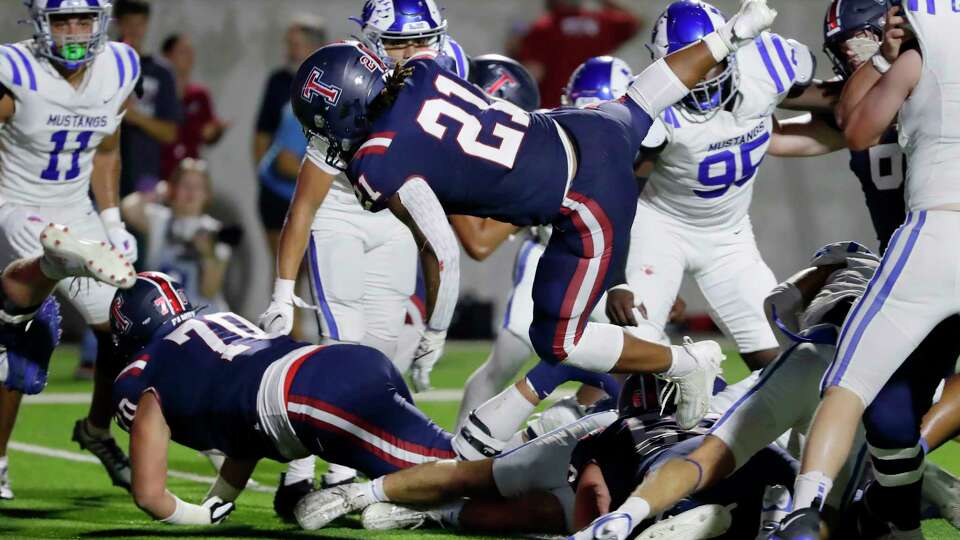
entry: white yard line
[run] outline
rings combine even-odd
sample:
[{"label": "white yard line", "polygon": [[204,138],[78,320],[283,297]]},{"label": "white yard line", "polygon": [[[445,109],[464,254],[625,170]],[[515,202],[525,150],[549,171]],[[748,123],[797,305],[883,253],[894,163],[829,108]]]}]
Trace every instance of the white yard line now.
[{"label": "white yard line", "polygon": [[[57,405],[62,404],[90,404],[90,393],[86,392],[74,393],[58,393],[46,392],[36,395],[24,396],[23,401],[27,404]],[[463,391],[456,389],[437,389],[412,395],[415,401],[431,403],[446,402],[457,403],[462,399]],[[575,392],[568,390],[559,390],[551,396],[551,400],[557,400],[571,395]]]},{"label": "white yard line", "polygon": [[[76,462],[100,465],[100,461],[93,455],[30,444],[11,441],[8,446],[12,450],[30,454]],[[216,477],[173,470],[168,470],[169,477],[207,484],[212,484]],[[276,488],[252,482],[246,488],[250,490],[268,493],[272,493]]]}]

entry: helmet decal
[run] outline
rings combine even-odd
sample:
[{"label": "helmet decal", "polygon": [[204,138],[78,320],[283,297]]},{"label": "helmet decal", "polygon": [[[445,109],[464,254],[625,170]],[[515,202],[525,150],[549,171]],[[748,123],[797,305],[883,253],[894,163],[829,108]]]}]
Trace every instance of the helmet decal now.
[{"label": "helmet decal", "polygon": [[[308,76],[301,90],[301,96],[308,102],[312,103],[315,96],[321,96],[329,105],[336,106],[342,93],[342,89],[336,86],[327,84],[320,82],[324,71],[314,67]],[[360,58],[363,65],[363,60],[372,61],[365,56]],[[372,71],[374,70],[367,67]]]}]

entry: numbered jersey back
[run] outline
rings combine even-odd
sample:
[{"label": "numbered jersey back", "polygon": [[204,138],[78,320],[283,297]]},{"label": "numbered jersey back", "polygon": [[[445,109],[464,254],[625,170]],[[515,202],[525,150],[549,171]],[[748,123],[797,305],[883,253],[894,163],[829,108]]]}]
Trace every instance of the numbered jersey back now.
[{"label": "numbered jersey back", "polygon": [[567,159],[554,122],[541,114],[529,114],[506,102],[489,98],[474,86],[442,68],[432,59],[416,59],[406,64],[414,70],[394,104],[374,125],[374,134],[359,148],[349,166],[348,177],[365,207],[373,211],[381,210],[407,179],[419,177],[427,181],[448,213],[488,216],[520,225],[551,222],[559,210],[566,185]]},{"label": "numbered jersey back", "polygon": [[259,421],[257,398],[264,372],[272,362],[299,348],[313,349],[286,336],[270,336],[235,313],[216,313],[187,320],[167,335],[151,343],[121,373],[114,383],[114,399],[120,425],[128,430],[141,395],[148,390],[156,394],[175,441],[197,450],[218,449],[234,457],[260,457],[273,455],[274,450],[255,429]]},{"label": "numbered jersey back", "polygon": [[880,143],[864,151],[851,151],[850,167],[859,180],[864,193],[866,202],[879,242],[881,252],[885,250],[892,234],[904,221],[906,216],[904,193],[904,180],[906,172],[906,159],[897,141],[898,134],[896,128],[891,128],[881,139]]},{"label": "numbered jersey back", "polygon": [[644,202],[681,221],[699,227],[723,227],[737,225],[747,214],[752,197],[753,182],[770,142],[773,112],[798,80],[808,81],[812,73],[800,73],[802,55],[809,55],[807,48],[773,34],[764,34],[752,44],[739,50],[735,58],[739,75],[739,92],[730,110],[722,110],[711,116],[696,116],[677,105],[667,108],[658,120],[664,127],[665,139],[661,141],[645,141],[645,145],[664,144],[642,196]]},{"label": "numbered jersey back", "polygon": [[12,120],[0,127],[0,198],[15,203],[38,206],[67,206],[87,199],[95,149],[103,138],[115,132],[121,121],[120,111],[139,78],[139,58],[134,50],[125,44],[109,42],[94,60],[88,64],[81,85],[76,89],[59,74],[48,60],[33,53],[32,40],[0,46],[0,83],[15,99],[15,112]]}]

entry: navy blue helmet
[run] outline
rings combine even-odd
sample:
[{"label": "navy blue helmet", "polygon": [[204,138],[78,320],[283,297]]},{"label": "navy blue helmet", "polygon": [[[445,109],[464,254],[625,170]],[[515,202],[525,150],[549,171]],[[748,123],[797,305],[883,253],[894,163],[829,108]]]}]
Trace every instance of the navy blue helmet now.
[{"label": "navy blue helmet", "polygon": [[118,289],[111,303],[110,322],[114,343],[125,360],[129,360],[156,336],[164,335],[173,329],[182,322],[195,316],[197,310],[191,303],[184,290],[182,285],[166,274],[158,272],[140,272],[133,286],[127,289]]},{"label": "navy blue helmet", "polygon": [[537,83],[529,72],[518,62],[506,56],[495,54],[487,54],[472,58],[470,72],[470,82],[478,86],[487,94],[507,101],[519,107],[528,112],[532,112],[540,107],[540,96]]},{"label": "navy blue helmet", "polygon": [[[696,0],[679,0],[671,4],[656,21],[648,47],[654,60],[662,58],[699,41],[725,24],[726,20],[722,12],[708,3]],[[739,82],[739,73],[736,67],[735,57],[731,55],[725,62],[725,69],[717,76],[700,81],[681,102],[684,107],[692,112],[701,114],[721,109],[736,96]]]},{"label": "navy blue helmet", "polygon": [[837,75],[847,78],[852,74],[851,70],[841,46],[857,32],[865,30],[874,34],[879,41],[882,37],[887,7],[886,0],[832,0],[825,17],[824,24],[824,51],[833,64],[834,70]]},{"label": "navy blue helmet", "polygon": [[580,107],[588,104],[617,99],[625,94],[633,77],[633,73],[626,62],[618,58],[610,56],[602,56],[589,59],[578,67],[571,76],[562,98],[563,104]]},{"label": "navy blue helmet", "polygon": [[308,140],[317,137],[329,143],[326,159],[327,163],[342,170],[346,168],[351,153],[369,134],[372,121],[369,115],[370,105],[385,87],[386,67],[379,57],[367,48],[355,42],[342,42],[325,46],[317,50],[302,63],[295,77],[291,90],[291,102],[293,111],[303,128]]}]

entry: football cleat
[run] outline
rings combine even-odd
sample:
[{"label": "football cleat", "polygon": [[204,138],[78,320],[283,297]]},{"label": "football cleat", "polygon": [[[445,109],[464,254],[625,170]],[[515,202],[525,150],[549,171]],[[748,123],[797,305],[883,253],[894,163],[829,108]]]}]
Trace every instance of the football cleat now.
[{"label": "football cleat", "polygon": [[795,511],[784,518],[779,528],[770,535],[766,540],[820,540],[821,536],[820,534],[821,522],[819,514],[814,508],[805,508],[800,510]]},{"label": "football cleat", "polygon": [[349,467],[336,464],[330,464],[327,472],[321,475],[321,488],[326,489],[353,483],[358,479],[358,471]]},{"label": "football cleat", "polygon": [[388,530],[411,530],[420,528],[429,522],[441,525],[441,518],[438,511],[432,510],[422,510],[385,502],[379,502],[369,506],[363,511],[361,521],[364,529],[381,531]]},{"label": "football cleat", "polygon": [[720,364],[725,358],[717,342],[710,340],[694,343],[689,337],[685,337],[683,347],[688,355],[692,356],[697,365],[694,370],[683,376],[671,376],[660,375],[661,378],[672,384],[665,388],[660,400],[661,404],[665,405],[670,395],[675,392],[674,398],[677,408],[675,418],[682,429],[692,429],[701,421],[708,411],[710,402],[713,392],[715,379],[721,372]]},{"label": "football cleat", "polygon": [[363,495],[361,484],[349,484],[324,490],[314,491],[302,497],[294,510],[294,515],[299,525],[306,530],[316,530],[324,527],[331,522],[349,513],[361,510],[373,502]]},{"label": "football cleat", "polygon": [[632,532],[634,525],[632,518],[627,513],[612,513],[601,516],[587,526],[568,538],[568,540],[626,540]]},{"label": "football cleat", "polygon": [[658,522],[647,528],[636,537],[637,540],[701,540],[715,538],[725,533],[730,527],[732,523],[732,517],[729,510],[725,507],[720,505],[703,505]]},{"label": "football cleat", "polygon": [[53,351],[59,343],[60,333],[60,314],[58,301],[49,296],[28,322],[16,324],[0,323],[0,353],[6,362],[3,384],[9,389],[31,395],[40,393],[46,385],[49,362]]},{"label": "football cleat", "polygon": [[8,466],[0,467],[0,500],[10,500],[14,499],[14,495],[9,478],[9,471]]},{"label": "football cleat", "polygon": [[121,487],[129,491],[131,487],[131,469],[129,459],[120,448],[113,437],[102,439],[97,438],[89,434],[85,428],[85,419],[80,419],[75,423],[72,440],[78,443],[81,448],[90,451],[100,460],[115,486]]},{"label": "football cleat", "polygon": [[922,494],[924,499],[935,504],[939,511],[941,517],[947,520],[956,528],[960,529],[960,479],[936,464],[928,462],[923,475]]},{"label": "football cleat", "polygon": [[276,514],[285,521],[292,522],[296,522],[295,509],[298,503],[307,495],[315,491],[312,480],[307,479],[288,485],[284,483],[286,473],[281,473],[278,487],[274,494],[273,505]]},{"label": "football cleat", "polygon": [[506,446],[506,442],[494,438],[487,427],[471,412],[458,432],[451,441],[452,448],[463,460],[474,461],[495,457],[500,454]]},{"label": "football cleat", "polygon": [[61,279],[71,277],[89,277],[118,288],[127,288],[133,285],[136,277],[133,266],[113,247],[108,242],[81,240],[75,237],[67,227],[51,223],[41,232],[40,239],[44,254],[41,263],[43,273],[51,279]]}]

